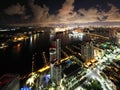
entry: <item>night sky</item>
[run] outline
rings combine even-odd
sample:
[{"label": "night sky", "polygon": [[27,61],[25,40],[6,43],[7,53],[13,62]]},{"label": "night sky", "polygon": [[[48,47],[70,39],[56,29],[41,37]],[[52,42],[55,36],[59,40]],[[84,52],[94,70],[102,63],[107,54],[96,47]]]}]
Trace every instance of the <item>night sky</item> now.
[{"label": "night sky", "polygon": [[78,23],[97,22],[120,22],[120,0],[0,0],[0,23],[39,23],[48,24],[65,23]]}]

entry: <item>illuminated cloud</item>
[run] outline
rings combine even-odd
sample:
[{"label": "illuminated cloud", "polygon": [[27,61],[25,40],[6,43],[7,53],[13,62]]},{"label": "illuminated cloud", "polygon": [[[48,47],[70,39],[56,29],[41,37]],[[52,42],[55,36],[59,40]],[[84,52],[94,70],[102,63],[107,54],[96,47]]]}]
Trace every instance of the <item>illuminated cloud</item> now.
[{"label": "illuminated cloud", "polygon": [[[61,9],[58,10],[58,14],[56,15],[50,15],[48,20],[50,20],[47,22],[58,23],[68,23],[68,21],[72,18],[76,16],[76,12],[72,10],[74,10],[74,5],[73,7],[74,0],[66,0],[63,4],[61,8]],[[51,20],[53,21],[50,21]]]},{"label": "illuminated cloud", "polygon": [[[58,11],[60,11],[58,15],[58,16],[62,16],[59,18],[64,21],[62,22],[71,23],[79,23],[94,22],[102,22],[100,21],[104,22],[107,21],[105,22],[109,21],[113,22],[120,21],[120,12],[118,11],[120,11],[117,7],[113,6],[115,5],[109,4],[110,8],[111,6],[110,10],[109,10],[105,12],[104,9],[102,12],[102,10],[100,11],[96,8],[92,8],[92,7],[88,9],[81,8],[77,11],[75,13],[75,11],[73,12],[74,7],[73,6],[72,4],[73,2],[70,4],[69,4],[66,5],[64,2],[63,7],[63,8]],[[71,12],[72,14],[72,15],[68,13]],[[67,5],[68,5],[68,9],[67,6]]]},{"label": "illuminated cloud", "polygon": [[98,10],[98,7],[100,6],[96,5],[97,8],[94,8],[92,7],[88,9],[81,8],[76,11],[74,11],[74,1],[76,0],[66,0],[63,4],[61,8],[59,9],[57,14],[50,14],[49,12],[49,8],[45,5],[43,5],[43,7],[39,5],[34,3],[34,0],[30,0],[29,5],[33,14],[33,15],[29,16],[31,15],[25,15],[26,11],[25,13],[25,7],[20,5],[20,4],[13,5],[4,10],[6,14],[11,15],[16,15],[14,14],[22,15],[23,19],[31,19],[32,16],[32,21],[31,21],[32,23],[41,24],[51,24],[66,23],[66,24],[69,23],[82,23],[93,22],[97,22],[101,21],[103,22],[108,21],[113,22],[117,21],[120,22],[120,9],[119,9],[115,6],[111,4],[109,4],[110,10],[106,11]]},{"label": "illuminated cloud", "polygon": [[110,22],[115,21],[120,21],[120,9],[119,9],[113,5],[112,4],[108,4],[112,7],[111,8],[106,14],[108,16],[107,21],[112,21]]},{"label": "illuminated cloud", "polygon": [[74,11],[73,13],[74,5],[73,7],[74,0],[66,0],[64,4],[63,4],[61,9],[59,11],[58,17],[65,19],[69,18],[74,17],[75,13]]},{"label": "illuminated cloud", "polygon": [[43,7],[40,6],[35,4],[31,4],[32,11],[34,16],[33,19],[34,17],[33,21],[40,22],[44,22],[48,19],[49,13],[48,14],[49,8],[44,5]]},{"label": "illuminated cloud", "polygon": [[29,4],[32,10],[33,16],[32,23],[41,24],[47,24],[49,22],[50,23],[54,23],[55,19],[56,21],[56,16],[54,15],[50,15],[49,12],[49,8],[46,6],[44,4],[42,8],[40,5],[34,4],[34,0],[30,0]]},{"label": "illuminated cloud", "polygon": [[87,10],[83,9],[79,9],[78,12],[78,18],[76,19],[80,18],[78,19],[82,21],[82,22],[86,22],[87,21],[88,22],[93,21],[97,21],[98,14],[98,10],[95,8],[91,8]]},{"label": "illuminated cloud", "polygon": [[62,6],[62,8],[60,9],[58,14],[56,15],[49,15],[49,18],[47,24],[48,22],[53,23],[51,22],[58,23],[80,23],[95,22],[102,22],[100,21],[104,22],[111,21],[115,22],[116,21],[120,21],[120,16],[119,9],[113,5],[111,4],[108,5],[111,7],[110,10],[109,10],[105,12],[104,9],[102,12],[102,10],[100,11],[96,8],[92,8],[92,7],[88,9],[80,8],[80,9],[76,11],[72,11],[74,10],[74,5],[73,7],[74,0],[66,0]]},{"label": "illuminated cloud", "polygon": [[57,15],[50,15],[49,12],[49,8],[44,5],[43,7],[40,6],[36,4],[34,4],[34,0],[33,0],[28,4],[31,6],[34,17],[33,16],[33,21],[37,23],[53,23],[51,24],[56,23],[60,22],[58,23],[62,22],[61,23],[68,21],[68,19],[74,17],[74,16],[76,12],[73,12],[74,6],[73,7],[74,0],[66,0],[64,4],[63,4],[61,9],[59,10]]},{"label": "illuminated cloud", "polygon": [[25,13],[25,7],[21,5],[18,3],[15,5],[13,5],[4,10],[5,13],[9,15],[24,15]]}]

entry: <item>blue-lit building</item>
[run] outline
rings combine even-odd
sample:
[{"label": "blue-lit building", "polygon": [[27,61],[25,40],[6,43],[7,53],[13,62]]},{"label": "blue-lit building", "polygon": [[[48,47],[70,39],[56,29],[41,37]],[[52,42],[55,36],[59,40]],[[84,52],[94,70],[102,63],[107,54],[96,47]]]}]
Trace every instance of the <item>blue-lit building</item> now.
[{"label": "blue-lit building", "polygon": [[26,86],[24,86],[24,87],[19,90],[32,90],[30,87]]}]

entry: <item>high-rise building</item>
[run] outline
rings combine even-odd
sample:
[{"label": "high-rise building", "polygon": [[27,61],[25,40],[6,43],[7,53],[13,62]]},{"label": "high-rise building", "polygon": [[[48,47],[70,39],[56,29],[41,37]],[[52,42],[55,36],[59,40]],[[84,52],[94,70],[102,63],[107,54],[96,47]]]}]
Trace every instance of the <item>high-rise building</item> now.
[{"label": "high-rise building", "polygon": [[49,50],[50,56],[50,62],[53,61],[51,62],[58,63],[59,65],[61,58],[61,40],[59,39],[54,40],[56,41],[52,41],[51,46]]},{"label": "high-rise building", "polygon": [[120,45],[120,31],[117,31],[116,34],[116,43],[119,47]]},{"label": "high-rise building", "polygon": [[56,48],[57,54],[56,52],[57,56],[57,60],[59,64],[60,63],[61,57],[61,41],[62,40],[58,39],[56,41]]},{"label": "high-rise building", "polygon": [[62,68],[61,64],[60,66],[61,60],[60,62],[61,58],[61,40],[60,39],[56,39],[56,49],[57,53],[56,51],[57,61],[57,66],[56,64],[54,69],[55,75],[55,81],[58,86],[60,83],[60,81],[62,77],[62,72],[61,74]]},{"label": "high-rise building", "polygon": [[93,42],[90,42],[89,45],[89,47],[90,59],[94,58],[94,49]]},{"label": "high-rise building", "polygon": [[86,44],[87,45],[83,44],[81,46],[81,56],[84,61],[88,60],[88,45]]},{"label": "high-rise building", "polygon": [[51,47],[49,50],[50,60],[50,75],[52,83],[54,83],[54,63],[55,63],[57,59],[56,58],[56,48]]},{"label": "high-rise building", "polygon": [[116,44],[116,31],[118,30],[114,29],[110,29],[112,30],[109,30],[109,38],[110,42],[113,42],[111,43]]},{"label": "high-rise building", "polygon": [[49,49],[50,61],[51,63],[56,62],[57,58],[56,53],[56,48],[51,48]]},{"label": "high-rise building", "polygon": [[81,56],[84,61],[90,60],[90,59],[94,58],[94,50],[93,43],[91,42],[86,42],[82,44],[81,47]]},{"label": "high-rise building", "polygon": [[53,84],[54,80],[54,63],[51,63],[50,66],[50,75],[51,81]]},{"label": "high-rise building", "polygon": [[60,39],[57,39],[51,43],[51,46],[49,50],[50,56],[50,62],[51,70],[50,68],[51,79],[52,83],[55,83],[56,85],[60,85],[59,84],[61,77],[61,67],[60,63],[61,57],[61,43]]},{"label": "high-rise building", "polygon": [[109,30],[109,37],[115,37],[116,33],[116,29],[113,29]]},{"label": "high-rise building", "polygon": [[0,78],[0,90],[20,90],[20,84],[19,75],[7,74],[6,74],[1,77]]},{"label": "high-rise building", "polygon": [[62,77],[62,72],[61,74],[62,70],[62,66],[60,65],[55,65],[54,71],[55,73],[54,74],[55,78],[54,76],[55,82],[57,85],[60,85],[60,81]]}]

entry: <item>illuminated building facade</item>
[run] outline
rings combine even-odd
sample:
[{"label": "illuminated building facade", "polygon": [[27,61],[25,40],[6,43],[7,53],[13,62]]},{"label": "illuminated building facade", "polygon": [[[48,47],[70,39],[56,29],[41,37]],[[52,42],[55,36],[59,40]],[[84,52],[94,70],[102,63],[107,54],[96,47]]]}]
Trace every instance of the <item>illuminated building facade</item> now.
[{"label": "illuminated building facade", "polygon": [[113,30],[109,30],[109,37],[115,37],[116,33],[116,29],[111,29]]},{"label": "illuminated building facade", "polygon": [[117,31],[116,34],[116,43],[119,47],[120,45],[120,31]]},{"label": "illuminated building facade", "polygon": [[83,43],[81,46],[81,56],[84,61],[90,60],[90,59],[94,58],[94,50],[93,43],[91,42],[85,42],[87,43]]},{"label": "illuminated building facade", "polygon": [[59,85],[59,83],[62,77],[61,76],[61,65],[58,64],[60,64],[61,56],[61,43],[60,39],[57,39],[51,43],[51,46],[49,50],[50,58],[50,71],[51,79],[52,83],[54,83],[58,85]]},{"label": "illuminated building facade", "polygon": [[57,56],[57,60],[59,64],[60,63],[61,57],[61,41],[62,40],[58,39],[56,41],[56,48],[57,54],[56,52]]},{"label": "illuminated building facade", "polygon": [[54,72],[52,73],[51,73],[51,77],[53,82],[57,85],[61,84],[60,83],[60,81],[62,77],[61,73],[62,75],[61,71],[62,69],[61,65],[54,65],[54,68],[51,67],[51,72]]},{"label": "illuminated building facade", "polygon": [[54,64],[52,62],[50,65],[50,74],[51,82],[54,83]]},{"label": "illuminated building facade", "polygon": [[76,64],[71,64],[71,65],[63,70],[64,77],[63,78],[64,84],[66,88],[65,90],[74,90],[77,86],[78,88],[79,83],[80,85],[80,80],[81,76],[79,76],[79,71],[80,73],[81,69],[80,65]]},{"label": "illuminated building facade", "polygon": [[54,63],[56,60],[56,48],[51,48],[49,49],[50,61],[50,75],[52,83],[54,82]]},{"label": "illuminated building facade", "polygon": [[111,29],[113,30],[109,30],[109,34],[110,42],[114,43],[115,45],[116,43],[116,29]]},{"label": "illuminated building facade", "polygon": [[89,55],[90,59],[94,58],[94,49],[93,42],[90,42],[89,45],[89,51],[90,57]]}]

